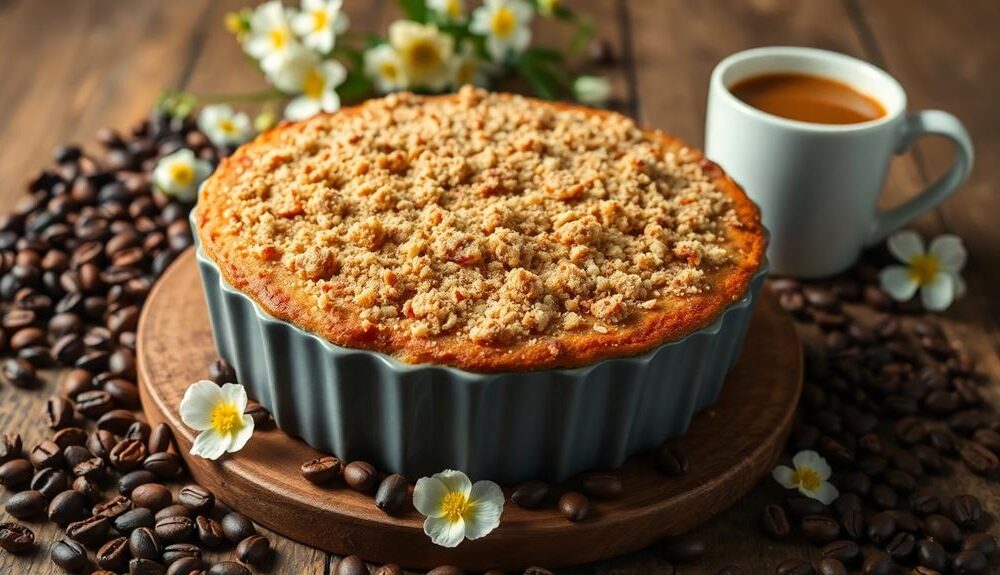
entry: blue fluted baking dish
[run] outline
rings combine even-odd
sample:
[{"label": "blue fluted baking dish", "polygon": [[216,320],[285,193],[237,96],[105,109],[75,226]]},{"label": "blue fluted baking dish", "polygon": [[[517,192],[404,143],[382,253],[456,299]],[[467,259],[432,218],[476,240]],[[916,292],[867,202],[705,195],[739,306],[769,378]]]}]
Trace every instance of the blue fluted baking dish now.
[{"label": "blue fluted baking dish", "polygon": [[346,460],[361,459],[414,480],[449,468],[462,470],[471,476],[510,484],[527,479],[563,480],[581,471],[616,468],[633,454],[652,449],[668,438],[683,435],[693,415],[716,401],[729,368],[737,361],[767,266],[766,261],[753,278],[745,297],[727,306],[713,324],[639,356],[606,359],[586,367],[525,372],[479,374],[441,365],[403,363],[383,353],[342,347],[268,314],[253,299],[229,285],[216,266],[198,247],[197,259],[219,354],[231,362],[250,395],[271,411],[279,428],[315,447]]}]

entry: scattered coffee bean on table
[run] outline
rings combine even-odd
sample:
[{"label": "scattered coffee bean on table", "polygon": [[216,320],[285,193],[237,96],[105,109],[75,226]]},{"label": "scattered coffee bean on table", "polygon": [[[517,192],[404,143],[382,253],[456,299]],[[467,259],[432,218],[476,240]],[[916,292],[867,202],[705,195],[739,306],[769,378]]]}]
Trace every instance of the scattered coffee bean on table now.
[{"label": "scattered coffee bean on table", "polygon": [[18,554],[23,554],[28,552],[33,549],[35,540],[34,532],[28,527],[18,523],[8,522],[0,524],[0,547],[9,553]]}]

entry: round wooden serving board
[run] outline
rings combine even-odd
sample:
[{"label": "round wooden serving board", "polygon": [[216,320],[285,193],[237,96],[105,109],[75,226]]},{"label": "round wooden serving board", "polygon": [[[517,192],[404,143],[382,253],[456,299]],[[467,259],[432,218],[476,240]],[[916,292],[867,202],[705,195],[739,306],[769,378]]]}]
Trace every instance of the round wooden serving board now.
[{"label": "round wooden serving board", "polygon": [[675,442],[690,462],[687,474],[671,479],[656,472],[646,456],[635,457],[618,471],[626,488],[618,499],[592,502],[592,515],[576,524],[560,515],[553,500],[539,510],[529,511],[507,502],[500,527],[486,537],[449,550],[432,545],[422,529],[422,517],[410,506],[397,518],[379,511],[371,497],[354,492],[341,483],[319,488],[299,476],[299,464],[321,454],[304,443],[275,429],[257,432],[243,451],[214,462],[188,455],[195,434],[183,425],[177,409],[188,385],[206,376],[208,364],[216,355],[193,252],[189,250],[164,274],[145,305],[138,332],[139,373],[144,410],[149,422],[170,424],[193,477],[226,503],[271,529],[306,544],[340,554],[356,554],[370,561],[424,569],[447,563],[469,569],[517,569],[532,565],[555,567],[589,562],[638,550],[666,536],[679,534],[708,520],[744,495],[775,463],[791,424],[801,385],[801,354],[793,324],[766,289],[762,292],[740,362],[730,374],[718,403],[696,416],[687,434]]}]

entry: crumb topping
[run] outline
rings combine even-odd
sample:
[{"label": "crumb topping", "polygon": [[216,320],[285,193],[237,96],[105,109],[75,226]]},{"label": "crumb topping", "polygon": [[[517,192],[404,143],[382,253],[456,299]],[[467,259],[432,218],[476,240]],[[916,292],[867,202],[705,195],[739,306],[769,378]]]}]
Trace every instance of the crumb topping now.
[{"label": "crumb topping", "polygon": [[664,306],[665,302],[712,290],[711,276],[733,260],[727,230],[741,225],[728,195],[715,184],[694,150],[670,148],[623,116],[565,109],[524,98],[465,88],[454,98],[426,98],[402,93],[367,103],[354,113],[319,117],[306,121],[299,130],[281,130],[267,147],[250,148],[249,159],[238,164],[233,184],[212,200],[225,204],[214,234],[233,239],[234,248],[262,266],[283,266],[321,310],[353,309],[362,325],[379,330],[401,331],[418,338],[458,336],[483,345],[508,346],[546,335],[587,330],[603,334],[625,327],[638,314]]}]

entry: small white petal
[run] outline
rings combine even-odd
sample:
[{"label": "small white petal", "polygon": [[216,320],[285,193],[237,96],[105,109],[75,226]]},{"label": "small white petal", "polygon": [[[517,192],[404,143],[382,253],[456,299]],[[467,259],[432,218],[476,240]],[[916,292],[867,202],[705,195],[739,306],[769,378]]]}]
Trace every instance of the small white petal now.
[{"label": "small white petal", "polygon": [[328,88],[334,88],[342,84],[346,79],[347,75],[347,71],[343,64],[335,60],[331,60],[323,63],[322,66],[322,74],[325,79],[327,89]]},{"label": "small white petal", "polygon": [[463,540],[465,536],[465,524],[464,520],[460,518],[453,522],[445,518],[435,517],[428,517],[424,523],[424,531],[431,539],[432,543],[441,546],[449,548],[457,547]]},{"label": "small white petal", "polygon": [[951,275],[954,286],[954,299],[959,299],[965,295],[967,290],[966,284],[961,276],[956,273],[952,273]]},{"label": "small white petal", "polygon": [[494,530],[499,525],[503,510],[504,498],[502,491],[498,485],[489,481],[479,481],[474,484],[470,493],[471,511],[464,516],[465,522],[465,537],[471,540],[477,539],[485,536]]},{"label": "small white petal", "polygon": [[922,287],[921,292],[921,300],[924,308],[930,311],[941,311],[950,306],[954,299],[955,291],[952,275],[945,273],[938,273],[932,282]]},{"label": "small white petal", "polygon": [[227,435],[222,435],[210,428],[199,433],[192,446],[190,453],[206,459],[215,460],[222,456],[227,450],[231,443],[231,438]]},{"label": "small white petal", "polygon": [[248,397],[244,386],[234,383],[225,383],[220,387],[220,392],[225,401],[235,406],[236,410],[240,413],[244,413],[248,401]]},{"label": "small white petal", "polygon": [[301,96],[290,101],[285,109],[285,117],[291,120],[299,120],[308,118],[315,115],[321,111],[321,102],[304,96]]},{"label": "small white petal", "polygon": [[417,480],[413,494],[413,506],[423,515],[429,517],[441,517],[443,514],[441,507],[443,501],[448,492],[448,490],[444,483],[435,477],[424,477]]},{"label": "small white petal", "polygon": [[248,415],[244,415],[242,418],[242,427],[236,433],[232,435],[230,444],[227,449],[228,453],[233,453],[242,449],[250,439],[254,431],[254,422],[252,417]]},{"label": "small white petal", "polygon": [[811,450],[804,450],[797,453],[793,458],[793,464],[796,469],[811,468],[819,475],[821,480],[825,480],[829,478],[831,474],[831,469],[826,460],[815,451]]},{"label": "small white petal", "polygon": [[905,267],[901,266],[890,266],[880,272],[879,277],[881,287],[889,296],[898,301],[906,301],[912,298],[919,286],[910,274],[909,270]]},{"label": "small white petal", "polygon": [[321,102],[321,107],[323,112],[332,113],[338,111],[340,108],[340,99],[335,90],[331,89],[324,92]]},{"label": "small white petal", "polygon": [[782,486],[790,489],[798,487],[798,484],[796,480],[796,472],[790,467],[783,465],[778,465],[772,472],[772,477]]},{"label": "small white petal", "polygon": [[892,235],[888,240],[888,249],[894,256],[904,263],[908,263],[914,258],[924,254],[924,244],[920,235],[912,230],[903,230]]},{"label": "small white petal", "polygon": [[828,482],[824,482],[815,490],[811,491],[804,488],[800,487],[799,491],[804,495],[819,501],[825,505],[829,505],[839,497],[839,492],[835,486]]},{"label": "small white petal", "polygon": [[953,234],[944,234],[935,238],[931,243],[928,251],[937,258],[942,270],[944,271],[956,273],[962,270],[967,260],[967,252],[961,239],[957,236]]},{"label": "small white petal", "polygon": [[211,381],[201,380],[188,387],[182,400],[179,409],[182,420],[188,427],[200,431],[211,427],[211,413],[215,406],[224,399],[218,385]]},{"label": "small white petal", "polygon": [[432,476],[442,482],[447,490],[461,493],[468,498],[472,488],[472,483],[466,474],[460,471],[448,469]]}]

